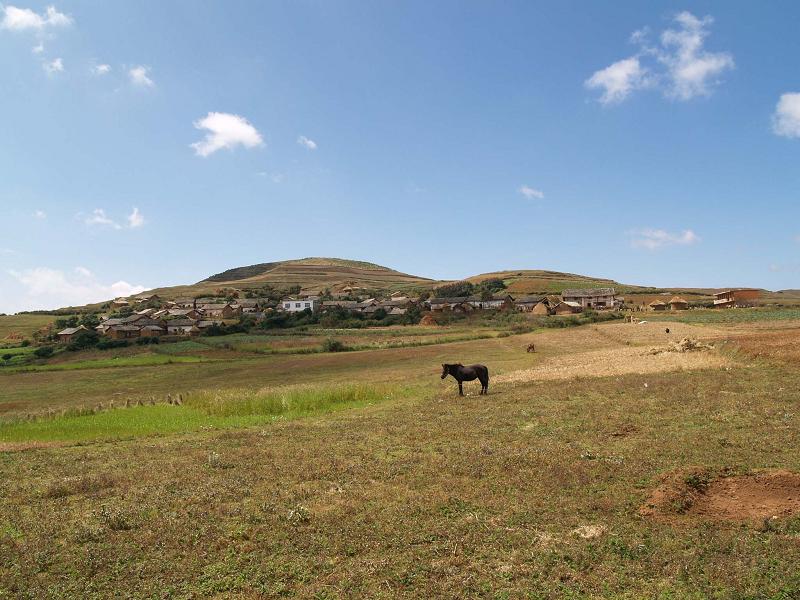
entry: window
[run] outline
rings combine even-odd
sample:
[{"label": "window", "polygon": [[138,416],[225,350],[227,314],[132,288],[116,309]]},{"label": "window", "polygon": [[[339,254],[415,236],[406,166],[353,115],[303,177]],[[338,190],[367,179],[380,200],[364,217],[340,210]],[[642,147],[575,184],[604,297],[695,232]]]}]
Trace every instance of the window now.
[{"label": "window", "polygon": [[305,308],[310,308],[310,303],[306,302],[305,304]]},{"label": "window", "polygon": [[289,309],[291,305],[289,304],[291,303],[285,303],[284,306],[285,309]]},{"label": "window", "polygon": [[295,304],[296,309],[297,308],[300,308],[301,306],[301,302],[300,304],[299,302]]}]

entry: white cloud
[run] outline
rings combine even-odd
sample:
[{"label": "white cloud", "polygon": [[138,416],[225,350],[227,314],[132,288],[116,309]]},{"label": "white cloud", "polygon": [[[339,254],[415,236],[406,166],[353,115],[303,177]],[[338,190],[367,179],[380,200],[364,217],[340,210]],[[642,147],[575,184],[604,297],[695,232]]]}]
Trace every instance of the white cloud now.
[{"label": "white cloud", "polygon": [[44,219],[48,216],[47,215],[43,210],[38,209],[34,211],[33,216],[37,219]]},{"label": "white cloud", "polygon": [[519,189],[519,193],[523,195],[527,199],[544,199],[544,193],[537,189],[531,187],[527,185],[522,185]]},{"label": "white cloud", "polygon": [[100,208],[94,209],[90,215],[84,218],[84,223],[88,226],[94,226],[109,227],[116,230],[120,230],[124,228],[133,229],[141,227],[145,224],[145,219],[137,207],[133,207],[131,213],[126,218],[127,223],[126,227],[107,215],[106,211]]},{"label": "white cloud", "polygon": [[680,25],[680,29],[668,29],[661,34],[661,43],[665,50],[659,54],[659,60],[667,67],[670,84],[667,91],[669,95],[681,100],[688,100],[694,97],[710,94],[712,86],[718,83],[718,77],[725,71],[734,67],[733,57],[727,52],[709,52],[704,49],[705,38],[709,35],[707,27],[713,23],[713,18],[709,16],[699,19],[687,11],[678,14],[674,19]]},{"label": "white cloud", "polygon": [[100,76],[108,74],[112,70],[110,65],[106,64],[100,64],[92,67],[91,70],[92,74]]},{"label": "white cloud", "polygon": [[137,87],[150,88],[155,87],[155,82],[149,77],[150,67],[139,65],[129,69],[128,73],[131,83]]},{"label": "white cloud", "polygon": [[609,66],[594,73],[584,84],[587,88],[603,90],[599,101],[604,104],[622,103],[633,91],[650,88],[658,88],[669,98],[685,101],[698,96],[709,96],[722,74],[735,66],[732,55],[727,52],[709,52],[704,47],[713,19],[710,15],[699,19],[685,10],[672,18],[678,26],[661,32],[658,46],[649,46],[648,41],[649,29],[645,28],[635,31],[630,37],[630,42],[640,46],[639,52],[633,56],[616,62]]},{"label": "white cloud", "polygon": [[190,145],[195,151],[198,156],[206,157],[223,148],[231,150],[240,145],[246,148],[252,148],[264,145],[261,133],[243,117],[234,114],[214,112],[209,112],[206,116],[194,122],[194,127],[201,130],[206,129],[208,132],[203,140]]},{"label": "white cloud", "polygon": [[77,306],[104,301],[121,296],[128,296],[140,293],[149,288],[141,285],[133,285],[125,281],[119,281],[109,284],[101,282],[86,267],[76,267],[73,274],[68,274],[62,271],[45,267],[40,267],[19,272],[14,270],[8,272],[22,287],[21,294],[15,301],[19,306],[18,310],[52,309],[68,306]]},{"label": "white cloud", "polygon": [[127,216],[128,226],[130,229],[142,227],[145,223],[145,220],[143,216],[139,211],[138,207],[134,207],[131,213]]},{"label": "white cloud", "polygon": [[644,248],[649,250],[653,250],[668,246],[677,245],[691,245],[700,241],[700,237],[691,230],[685,230],[679,233],[671,233],[661,229],[645,228],[630,233],[633,237],[631,241],[631,245],[636,248]]},{"label": "white cloud", "polygon": [[53,60],[48,62],[44,62],[43,65],[44,70],[49,74],[53,74],[65,71],[64,70],[63,62],[61,58],[56,58]]},{"label": "white cloud", "polygon": [[647,69],[642,67],[637,57],[632,57],[618,61],[595,73],[583,83],[588,89],[602,89],[603,91],[599,101],[604,104],[612,104],[620,102],[626,99],[632,91],[649,86],[649,80],[647,76]]},{"label": "white cloud", "polygon": [[778,135],[791,138],[800,138],[800,93],[785,93],[781,95],[776,107],[772,120],[773,132]]},{"label": "white cloud", "polygon": [[70,25],[73,21],[71,17],[59,12],[54,6],[48,6],[44,14],[39,14],[30,9],[17,7],[8,5],[2,8],[3,18],[0,22],[0,28],[5,29],[18,31],[31,30],[42,30],[49,27],[61,27]]},{"label": "white cloud", "polygon": [[94,210],[90,216],[86,217],[84,221],[86,225],[93,226],[95,225],[112,227],[114,229],[121,229],[121,225],[120,225],[112,219],[108,217],[104,209],[99,208]]},{"label": "white cloud", "polygon": [[35,54],[42,54],[44,51],[44,47],[43,43],[40,42],[38,45],[33,47],[32,49],[32,53]]},{"label": "white cloud", "polygon": [[317,143],[303,135],[298,137],[297,142],[300,145],[310,150],[317,150]]}]

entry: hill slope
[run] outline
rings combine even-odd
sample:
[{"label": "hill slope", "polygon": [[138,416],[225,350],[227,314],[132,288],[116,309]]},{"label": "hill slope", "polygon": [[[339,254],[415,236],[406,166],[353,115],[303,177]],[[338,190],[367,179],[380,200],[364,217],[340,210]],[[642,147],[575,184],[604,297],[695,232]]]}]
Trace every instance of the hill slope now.
[{"label": "hill slope", "polygon": [[301,259],[273,262],[233,268],[211,276],[195,284],[156,289],[154,292],[167,298],[179,296],[192,296],[211,293],[222,288],[233,288],[244,290],[261,288],[268,285],[278,289],[287,289],[294,286],[299,286],[305,291],[321,291],[329,288],[333,293],[349,287],[356,288],[402,290],[421,286],[426,287],[437,283],[429,279],[399,272],[373,263],[335,258],[324,258],[314,257]]}]

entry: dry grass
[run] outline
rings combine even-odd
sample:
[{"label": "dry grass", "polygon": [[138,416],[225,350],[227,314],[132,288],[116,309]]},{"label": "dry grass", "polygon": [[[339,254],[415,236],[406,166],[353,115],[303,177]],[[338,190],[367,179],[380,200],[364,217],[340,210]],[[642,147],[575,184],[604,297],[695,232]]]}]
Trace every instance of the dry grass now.
[{"label": "dry grass", "polygon": [[[100,597],[517,598],[791,598],[799,596],[800,517],[779,518],[766,527],[741,526],[709,520],[659,522],[641,517],[639,509],[665,473],[690,464],[733,475],[778,468],[800,472],[796,415],[800,374],[796,366],[732,353],[732,368],[492,384],[489,396],[456,397],[453,383],[436,380],[437,357],[444,354],[473,359],[486,358],[495,373],[508,373],[555,360],[569,350],[646,352],[657,332],[628,332],[620,324],[418,349],[412,353],[361,353],[361,371],[338,356],[315,357],[329,362],[281,362],[281,366],[328,368],[330,380],[362,372],[391,383],[402,371],[415,369],[434,393],[432,399],[402,398],[373,406],[258,427],[0,454],[0,596],[37,598]],[[41,492],[65,478],[91,481],[113,472],[113,486],[50,497]],[[539,353],[527,356],[523,346],[535,339]]]}]

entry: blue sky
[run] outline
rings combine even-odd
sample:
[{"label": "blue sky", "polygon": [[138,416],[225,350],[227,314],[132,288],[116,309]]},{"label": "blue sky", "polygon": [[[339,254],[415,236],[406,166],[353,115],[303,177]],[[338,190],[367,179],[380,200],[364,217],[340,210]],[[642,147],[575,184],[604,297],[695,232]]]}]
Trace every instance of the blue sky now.
[{"label": "blue sky", "polygon": [[773,289],[800,287],[800,168],[800,38],[796,34],[800,10],[798,3],[548,2],[61,2],[52,4],[15,1],[0,7],[0,313],[86,302],[149,287],[189,283],[233,266],[308,256],[335,256],[367,260],[432,278],[458,278],[491,270],[523,268],[562,270],[657,286],[758,286]]}]

